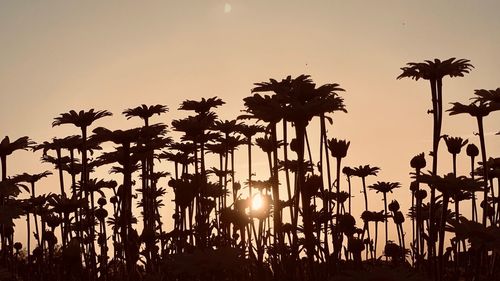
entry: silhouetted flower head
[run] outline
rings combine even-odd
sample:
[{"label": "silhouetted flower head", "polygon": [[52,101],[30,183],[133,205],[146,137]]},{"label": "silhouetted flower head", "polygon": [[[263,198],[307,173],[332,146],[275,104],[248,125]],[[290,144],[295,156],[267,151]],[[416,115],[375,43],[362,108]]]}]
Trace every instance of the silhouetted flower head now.
[{"label": "silhouetted flower head", "polygon": [[342,158],[346,157],[350,142],[349,142],[345,140],[337,140],[336,138],[332,138],[332,139],[328,141],[328,147],[331,153],[332,157],[339,159]]},{"label": "silhouetted flower head", "polygon": [[396,188],[398,188],[402,185],[398,182],[383,182],[377,181],[376,183],[369,186],[369,188],[375,190],[377,194],[378,192],[385,193],[391,192],[392,194],[392,190]]},{"label": "silhouetted flower head", "polygon": [[123,110],[123,114],[129,119],[133,117],[138,117],[142,119],[146,122],[151,117],[155,114],[159,115],[168,111],[168,109],[166,106],[157,104],[158,105],[152,105],[148,106],[144,104],[141,104],[143,105],[134,108]]},{"label": "silhouetted flower head", "polygon": [[338,231],[343,233],[349,236],[353,234],[355,230],[355,226],[356,222],[355,218],[352,215],[348,214],[340,214],[337,218],[337,223],[336,227],[338,228]]},{"label": "silhouetted flower head", "polygon": [[353,175],[362,178],[364,178],[370,175],[372,175],[376,176],[380,170],[380,168],[376,167],[371,167],[368,165],[361,166],[361,165],[358,167],[354,168]]},{"label": "silhouetted flower head", "polygon": [[479,151],[478,147],[474,144],[473,145],[472,143],[467,145],[466,152],[469,157],[475,157],[479,155]]},{"label": "silhouetted flower head", "polygon": [[354,170],[350,167],[346,166],[342,169],[342,173],[343,173],[348,177],[350,177],[354,175]]},{"label": "silhouetted flower head", "polygon": [[105,221],[103,220],[107,217],[108,213],[107,210],[101,207],[96,210],[95,211],[95,217],[100,221]]},{"label": "silhouetted flower head", "polygon": [[463,146],[465,146],[468,142],[468,140],[464,140],[460,137],[450,137],[446,135],[444,137],[445,142],[447,146],[448,152],[455,155],[460,153]]},{"label": "silhouetted flower head", "polygon": [[341,204],[345,202],[349,197],[349,193],[347,192],[342,191],[338,193],[333,193],[333,199],[339,204]]},{"label": "silhouetted flower head", "polygon": [[22,249],[22,243],[18,242],[14,243],[14,249],[15,249],[17,253]]},{"label": "silhouetted flower head", "polygon": [[384,211],[383,210],[379,212],[365,211],[362,213],[361,217],[364,222],[382,222],[386,220],[387,219],[387,215],[383,214]]},{"label": "silhouetted flower head", "polygon": [[362,240],[358,238],[353,237],[349,237],[348,239],[348,243],[347,250],[352,253],[357,254],[361,253],[365,248],[365,246]]},{"label": "silhouetted flower head", "polygon": [[282,146],[283,142],[281,141],[276,142],[276,143],[270,138],[266,138],[257,138],[256,141],[257,146],[267,153],[270,153],[281,146]]},{"label": "silhouetted flower head", "polygon": [[321,188],[323,184],[320,176],[318,175],[311,175],[313,176],[308,176],[305,181],[304,188],[303,192],[304,190],[305,195],[310,196],[311,196],[317,193]]},{"label": "silhouetted flower head", "polygon": [[64,197],[60,195],[53,195],[47,198],[49,205],[53,207],[52,210],[53,212],[66,214],[77,211],[77,210],[82,208],[86,205],[86,201],[84,198],[80,199],[77,198],[79,197],[74,196],[70,198]]},{"label": "silhouetted flower head", "polygon": [[399,201],[393,200],[392,199],[391,203],[389,203],[388,207],[390,211],[394,212],[399,211],[400,207],[399,203],[397,202]]},{"label": "silhouetted flower head", "polygon": [[290,142],[290,149],[294,152],[298,152],[298,143],[296,138],[293,138]]},{"label": "silhouetted flower head", "polygon": [[423,169],[426,165],[426,161],[425,158],[424,153],[420,153],[412,158],[410,162],[410,166],[415,169],[419,170]]},{"label": "silhouetted flower head", "polygon": [[283,117],[283,109],[276,95],[270,96],[268,95],[262,96],[259,94],[254,94],[254,95],[244,98],[244,102],[245,110],[246,114],[238,116],[238,119],[255,119],[263,121],[270,124],[278,123]]},{"label": "silhouetted flower head", "polygon": [[22,137],[18,139],[13,142],[9,142],[11,141],[7,135],[0,143],[0,156],[7,156],[13,153],[14,151],[19,150],[24,150],[28,149],[30,145],[35,144],[27,137]]},{"label": "silhouetted flower head", "polygon": [[48,177],[46,176],[52,175],[52,172],[48,171],[44,171],[44,172],[36,174],[31,174],[25,173],[18,175],[15,176],[11,179],[17,182],[24,182],[31,183],[35,183],[43,178]]},{"label": "silhouetted flower head", "polygon": [[416,181],[412,181],[410,184],[410,190],[414,192],[415,190],[416,192],[419,188],[419,183]]},{"label": "silhouetted flower head", "polygon": [[237,131],[243,135],[248,139],[257,134],[265,131],[265,129],[263,126],[257,125],[253,125],[241,124],[241,123],[237,125]]},{"label": "silhouetted flower head", "polygon": [[238,129],[241,124],[236,122],[238,121],[236,120],[215,120],[214,123],[210,129],[213,130],[218,131],[226,135],[228,135],[237,132]]},{"label": "silhouetted flower head", "polygon": [[[263,190],[271,190],[272,186],[272,180],[270,179],[268,180],[252,180],[251,183],[252,187],[255,188],[259,189],[262,193]],[[248,181],[247,184],[248,186]]]},{"label": "silhouetted flower head", "polygon": [[107,201],[105,197],[100,197],[97,202],[101,207],[107,204]]},{"label": "silhouetted flower head", "polygon": [[479,102],[494,104],[500,104],[500,88],[498,88],[494,90],[487,90],[483,89],[475,90],[475,93],[473,93],[477,96],[473,98],[472,99]]},{"label": "silhouetted flower head", "polygon": [[444,76],[457,77],[463,77],[465,73],[469,73],[470,69],[473,68],[469,60],[465,59],[459,59],[451,58],[446,60],[442,61],[438,59],[430,60],[426,60],[422,63],[417,63],[411,62],[406,64],[409,66],[401,68],[402,74],[397,77],[397,79],[408,77],[417,80],[421,79],[430,80],[441,80]]},{"label": "silhouetted flower head", "polygon": [[427,185],[432,186],[442,193],[451,197],[458,193],[462,191],[482,191],[482,183],[475,179],[469,178],[462,176],[456,177],[452,172],[442,177],[437,175],[425,174],[416,177],[416,180],[422,183],[429,184]]},{"label": "silhouetted flower head", "polygon": [[54,122],[52,123],[52,127],[64,124],[72,124],[80,128],[84,128],[88,127],[96,120],[107,116],[111,116],[113,114],[105,110],[99,111],[94,111],[94,109],[90,109],[89,111],[82,110],[77,113],[76,111],[72,110],[68,113],[63,113],[58,117],[54,118]]},{"label": "silhouetted flower head", "polygon": [[394,260],[398,260],[403,258],[403,253],[402,248],[398,245],[392,242],[390,242],[386,244],[384,248],[384,255],[390,257]]},{"label": "silhouetted flower head", "polygon": [[226,103],[219,98],[217,97],[213,97],[207,99],[203,98],[199,101],[189,100],[184,101],[179,108],[179,110],[189,110],[194,111],[197,113],[201,114],[209,112],[212,108],[216,108]]},{"label": "silhouetted flower head", "polygon": [[496,104],[493,106],[488,103],[478,102],[474,102],[467,105],[457,102],[453,102],[451,108],[446,111],[448,111],[450,115],[454,115],[467,113],[471,116],[478,118],[484,117],[490,115],[488,114],[494,111],[499,110],[500,110],[500,106]]},{"label": "silhouetted flower head", "polygon": [[422,200],[426,198],[427,196],[427,191],[422,189],[420,190],[418,190],[415,195],[415,196],[418,200]]},{"label": "silhouetted flower head", "polygon": [[53,246],[57,243],[57,239],[55,235],[52,231],[46,231],[43,235],[43,240],[47,242],[51,248]]},{"label": "silhouetted flower head", "polygon": [[45,217],[45,221],[49,227],[54,228],[58,226],[61,222],[62,221],[60,217],[56,215],[52,214]]},{"label": "silhouetted flower head", "polygon": [[403,223],[404,223],[405,220],[404,217],[403,213],[400,211],[395,211],[393,218],[395,224],[399,225]]}]

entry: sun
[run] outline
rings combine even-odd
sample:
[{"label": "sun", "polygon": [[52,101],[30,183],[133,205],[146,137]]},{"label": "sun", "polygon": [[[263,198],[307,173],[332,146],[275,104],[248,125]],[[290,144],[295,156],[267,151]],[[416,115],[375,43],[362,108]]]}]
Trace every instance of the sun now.
[{"label": "sun", "polygon": [[224,8],[224,13],[230,13],[232,9],[232,7],[229,3],[225,3]]},{"label": "sun", "polygon": [[253,196],[251,204],[251,209],[254,210],[258,210],[262,208],[263,204],[264,204],[262,195],[259,193],[254,196]]}]

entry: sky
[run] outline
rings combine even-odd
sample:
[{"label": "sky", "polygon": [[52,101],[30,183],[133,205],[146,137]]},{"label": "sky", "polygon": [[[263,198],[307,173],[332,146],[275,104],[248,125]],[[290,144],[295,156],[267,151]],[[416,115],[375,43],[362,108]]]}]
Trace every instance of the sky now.
[{"label": "sky", "polygon": [[[169,123],[188,114],[177,110],[182,100],[218,96],[227,104],[216,111],[222,119],[231,119],[242,113],[244,97],[249,96],[253,83],[308,73],[317,84],[337,83],[347,91],[341,93],[349,113],[335,113],[333,126],[329,130],[329,136],[352,141],[345,164],[350,166],[369,165],[381,167],[380,175],[367,181],[399,181],[403,186],[389,198],[397,198],[404,207],[409,205],[410,159],[419,152],[430,152],[432,137],[432,116],[426,113],[431,108],[430,91],[428,81],[396,80],[406,62],[437,58],[446,59],[452,57],[469,59],[475,68],[464,78],[444,79],[444,109],[448,109],[450,102],[468,103],[475,89],[495,89],[500,87],[500,34],[499,1],[489,1],[195,1],[0,1],[0,137],[8,136],[12,139],[27,135],[37,142],[80,132],[70,125],[51,128],[52,118],[70,110],[107,109],[115,115],[98,121],[96,125],[114,129],[141,126],[140,120],[128,120],[120,114],[124,109],[144,104],[166,104],[171,112],[153,121]],[[450,116],[445,114],[441,133],[466,138],[478,145],[477,127],[474,119],[466,115]],[[36,173],[51,168],[39,162],[40,155],[29,152],[17,152],[9,158],[8,174],[12,175],[24,172]],[[485,120],[487,150],[490,156],[500,156],[500,136],[493,135],[500,130],[500,113],[496,112]],[[451,172],[451,158],[442,142],[439,168],[443,172]],[[39,192],[54,192],[58,190],[56,175],[40,183]],[[268,178],[265,160],[262,156],[256,163],[257,178]],[[458,171],[462,174],[468,173],[468,161],[464,152],[459,158]],[[374,209],[381,208],[381,194],[371,193]],[[240,180],[244,181],[245,167],[241,166]],[[317,131],[317,124],[311,124],[311,134]],[[353,189],[360,190],[360,183],[355,180]],[[243,153],[239,156],[243,164],[246,160]],[[355,200],[363,199],[359,192]]]}]

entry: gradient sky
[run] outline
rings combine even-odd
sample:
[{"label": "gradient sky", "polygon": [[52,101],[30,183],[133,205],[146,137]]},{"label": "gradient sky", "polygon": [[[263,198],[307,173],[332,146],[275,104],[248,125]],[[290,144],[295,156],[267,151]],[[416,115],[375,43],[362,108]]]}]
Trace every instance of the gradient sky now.
[{"label": "gradient sky", "polygon": [[[328,136],[351,140],[351,146],[344,164],[354,166],[368,163],[382,168],[379,177],[367,180],[400,181],[404,186],[394,195],[404,206],[409,200],[409,161],[413,155],[431,150],[432,117],[426,113],[431,106],[429,86],[426,81],[396,80],[406,62],[437,58],[444,59],[451,57],[470,59],[475,68],[466,78],[444,79],[444,108],[448,110],[450,101],[468,102],[475,89],[495,89],[500,86],[500,16],[500,1],[190,1],[0,1],[0,137],[7,135],[12,139],[26,135],[38,142],[79,132],[76,128],[68,125],[51,129],[51,121],[60,113],[75,109],[106,109],[116,114],[95,123],[113,129],[140,126],[140,120],[127,121],[120,113],[126,108],[134,107],[142,103],[168,105],[171,111],[157,122],[167,122],[187,115],[176,110],[182,100],[218,96],[228,103],[217,112],[221,118],[232,119],[244,108],[242,99],[250,94],[253,83],[289,75],[310,74],[317,84],[338,83],[347,90],[343,95],[349,114],[336,113]],[[477,144],[475,120],[467,116],[446,116],[443,122],[443,134],[464,137]],[[9,159],[9,175],[51,169],[38,163],[39,155],[28,152],[18,152]],[[491,156],[500,156],[500,136],[492,135],[500,130],[500,113],[494,113],[485,121],[487,150]],[[440,171],[449,172],[451,160],[442,142]],[[58,191],[55,176],[41,183],[40,192]],[[459,157],[459,171],[466,174],[468,163],[465,154]],[[268,177],[263,160],[256,176],[262,179]],[[374,209],[381,208],[381,195],[373,193]],[[238,179],[244,182],[243,169]],[[355,191],[361,186],[355,180]],[[227,13],[226,4],[232,7]],[[355,194],[360,201],[362,194]]]}]

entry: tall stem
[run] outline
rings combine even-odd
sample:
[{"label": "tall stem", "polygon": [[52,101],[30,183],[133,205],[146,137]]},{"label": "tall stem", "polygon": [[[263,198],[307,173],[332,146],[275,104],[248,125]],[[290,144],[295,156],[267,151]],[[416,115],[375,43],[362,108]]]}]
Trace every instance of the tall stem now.
[{"label": "tall stem", "polygon": [[[472,215],[472,220],[475,222],[477,222],[478,218],[477,211],[476,202],[476,198],[475,191],[473,191],[472,194],[472,211],[471,209]],[[471,156],[471,176],[473,180],[475,179],[474,162],[474,156]]]},{"label": "tall stem", "polygon": [[[435,176],[437,175],[438,153],[438,149],[440,137],[440,131],[439,118],[440,114],[438,110],[439,106],[437,105],[439,104],[438,95],[436,87],[436,80],[430,79],[431,92],[432,98],[432,104],[433,108],[432,112],[433,116],[433,136],[432,159],[432,175]],[[431,196],[429,204],[429,228],[428,251],[428,257],[432,259],[435,255],[435,248],[436,236],[434,218],[434,213],[436,197],[435,192],[435,187],[431,184]],[[437,274],[434,264],[433,272]]]},{"label": "tall stem", "polygon": [[[388,223],[387,216],[384,220],[385,224],[385,243],[387,246],[388,240]],[[388,215],[387,208],[387,196],[386,192],[383,193],[384,201],[384,215],[386,216]]]},{"label": "tall stem", "polygon": [[[480,140],[481,154],[483,166],[483,177],[484,185],[483,202],[487,202],[488,194],[488,168],[487,157],[485,141],[483,123],[483,117],[478,115],[477,120]],[[487,212],[485,207],[483,210],[482,224],[486,227]]]}]

